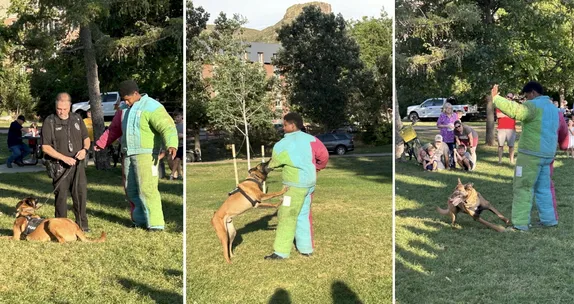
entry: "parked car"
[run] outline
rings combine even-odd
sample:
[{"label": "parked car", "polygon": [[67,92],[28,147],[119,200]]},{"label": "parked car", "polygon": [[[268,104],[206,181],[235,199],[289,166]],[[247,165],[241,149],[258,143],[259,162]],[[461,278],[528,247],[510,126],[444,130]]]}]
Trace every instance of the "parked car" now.
[{"label": "parked car", "polygon": [[354,150],[354,143],[352,135],[345,133],[327,133],[325,134],[321,134],[316,136],[326,147],[329,152],[335,153],[339,155],[344,155],[346,152]]},{"label": "parked car", "polygon": [[[419,105],[407,107],[407,112],[408,118],[412,121],[417,121],[423,119],[438,119],[441,113],[444,104],[447,100],[447,98],[431,98],[426,100]],[[476,105],[453,105],[453,111],[455,112],[461,110],[463,113],[463,118],[478,115],[478,110]]]},{"label": "parked car", "polygon": [[[107,92],[101,94],[101,101],[104,118],[111,118],[115,115],[115,111],[114,106],[120,99],[119,92]],[[89,100],[82,102],[76,103],[72,105],[72,112],[80,114],[83,118],[87,117],[87,112],[90,108]]]}]

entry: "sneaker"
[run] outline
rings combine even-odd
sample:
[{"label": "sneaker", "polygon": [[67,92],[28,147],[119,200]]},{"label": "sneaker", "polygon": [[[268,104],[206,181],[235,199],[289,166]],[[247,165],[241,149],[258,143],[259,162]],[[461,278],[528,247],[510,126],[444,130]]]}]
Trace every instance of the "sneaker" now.
[{"label": "sneaker", "polygon": [[311,257],[312,255],[312,253],[301,253],[302,256],[307,257]]},{"label": "sneaker", "polygon": [[273,254],[264,257],[265,260],[280,260],[284,259],[284,258],[274,253],[271,253]]},{"label": "sneaker", "polygon": [[170,180],[174,180],[174,178],[171,174],[168,179]]},{"label": "sneaker", "polygon": [[7,168],[13,168],[13,167],[12,163],[6,163]]},{"label": "sneaker", "polygon": [[82,228],[83,232],[86,233],[90,233],[91,231],[91,229],[89,228]]},{"label": "sneaker", "polygon": [[25,164],[21,161],[14,161],[14,163],[20,167],[24,166]]}]

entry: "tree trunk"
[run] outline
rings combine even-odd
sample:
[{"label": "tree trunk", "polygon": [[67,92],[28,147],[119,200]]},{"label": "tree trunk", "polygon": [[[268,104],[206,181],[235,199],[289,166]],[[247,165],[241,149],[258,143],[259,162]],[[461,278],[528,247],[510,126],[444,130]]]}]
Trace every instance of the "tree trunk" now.
[{"label": "tree trunk", "polygon": [[[92,44],[92,32],[90,28],[90,24],[85,24],[80,27],[80,37],[84,50],[84,61],[86,65],[86,76],[88,83],[88,91],[90,98],[90,110],[92,113],[92,125],[94,129],[94,139],[99,138],[104,132],[104,114],[102,110],[102,106],[100,94],[100,81],[98,77],[98,65],[96,61],[96,53]],[[109,168],[110,164],[108,157],[107,150],[94,153],[95,157],[96,169],[101,170]]]},{"label": "tree trunk", "polygon": [[495,114],[492,97],[490,94],[487,94],[486,97],[487,120],[486,123],[486,138],[485,142],[487,146],[491,146],[495,145],[494,123],[494,114]]},{"label": "tree trunk", "polygon": [[[90,103],[90,108],[92,119],[94,138],[95,139],[99,138],[104,132],[104,117],[101,102],[98,73],[98,68],[96,60],[95,53],[92,42],[92,35],[90,27],[90,24],[85,24],[80,27],[80,37],[84,50],[84,57],[86,68],[86,73]],[[100,170],[109,168],[109,162],[107,153],[107,149],[99,152],[95,152],[95,161],[96,169]]]},{"label": "tree trunk", "polygon": [[398,102],[396,95],[396,91],[395,90],[394,99],[394,107],[393,111],[394,115],[395,131],[395,159],[399,160],[404,161],[404,142],[399,132],[403,125],[401,120]]}]

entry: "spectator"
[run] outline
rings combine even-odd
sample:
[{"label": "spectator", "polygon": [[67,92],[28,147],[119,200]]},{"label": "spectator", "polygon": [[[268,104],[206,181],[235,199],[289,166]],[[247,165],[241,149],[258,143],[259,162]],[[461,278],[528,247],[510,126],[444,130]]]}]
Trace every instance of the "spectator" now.
[{"label": "spectator", "polygon": [[447,144],[443,142],[443,137],[439,134],[435,136],[435,140],[434,144],[436,148],[435,152],[438,163],[438,169],[441,170],[446,168],[450,168],[449,166],[450,162],[450,158],[449,149]]},{"label": "spectator", "polygon": [[473,162],[471,158],[471,156],[469,152],[467,152],[466,146],[462,144],[461,144],[457,146],[456,157],[458,165],[466,171],[472,171],[474,166],[473,167]]},{"label": "spectator", "polygon": [[[509,150],[509,158],[511,163],[514,164],[514,145],[516,137],[515,120],[509,117],[497,108],[496,110],[497,124],[498,153],[498,163],[500,164],[502,161],[503,150],[505,142],[507,143]],[[508,93],[506,97],[508,100],[512,101],[514,97],[513,93]]]},{"label": "spectator", "polygon": [[454,123],[455,131],[454,131],[457,147],[461,144],[465,145],[470,153],[472,165],[472,170],[474,170],[476,166],[476,161],[477,157],[476,154],[476,150],[478,142],[478,137],[477,133],[474,129],[469,126],[464,125],[459,119]]},{"label": "spectator", "polygon": [[31,151],[30,147],[22,142],[22,133],[29,132],[28,128],[25,129],[21,126],[25,123],[25,118],[23,115],[19,115],[16,120],[11,123],[9,128],[7,142],[8,147],[12,154],[8,157],[6,165],[9,168],[13,168],[12,164],[13,162],[19,166],[24,166],[23,160]]},{"label": "spectator", "polygon": [[451,103],[447,102],[444,105],[443,110],[437,122],[437,127],[440,131],[440,135],[442,136],[443,140],[449,148],[449,158],[451,162],[449,167],[454,167],[453,156],[455,142],[454,133],[454,122],[458,120],[457,115],[453,113],[453,108]]}]

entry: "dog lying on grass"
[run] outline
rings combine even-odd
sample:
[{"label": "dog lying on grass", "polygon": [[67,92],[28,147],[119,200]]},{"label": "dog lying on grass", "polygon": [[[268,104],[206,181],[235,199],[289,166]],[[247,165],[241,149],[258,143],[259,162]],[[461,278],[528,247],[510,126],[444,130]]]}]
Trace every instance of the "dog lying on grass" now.
[{"label": "dog lying on grass", "polygon": [[76,241],[78,239],[84,242],[104,242],[106,239],[106,233],[102,232],[100,239],[91,240],[87,238],[81,228],[73,221],[67,218],[55,218],[43,219],[34,212],[43,205],[39,204],[35,198],[27,198],[20,201],[16,206],[17,213],[13,228],[13,237],[7,237],[16,240],[41,241],[57,241],[61,243]]},{"label": "dog lying on grass", "polygon": [[264,201],[284,194],[289,189],[285,186],[281,191],[265,194],[262,190],[262,183],[266,180],[268,173],[272,170],[267,167],[269,162],[259,164],[255,167],[249,170],[249,176],[237,186],[235,190],[229,193],[229,197],[225,200],[221,207],[217,210],[212,218],[211,223],[215,229],[218,237],[222,245],[224,257],[227,263],[231,263],[231,257],[233,257],[232,246],[233,241],[236,235],[236,230],[233,224],[233,217],[242,213],[252,208],[256,208],[260,206],[264,206],[277,208],[279,204],[261,203]]},{"label": "dog lying on grass", "polygon": [[458,212],[462,211],[473,217],[473,219],[499,232],[505,231],[504,227],[493,224],[481,218],[480,217],[481,211],[488,210],[495,214],[508,225],[510,225],[510,220],[506,218],[497,210],[474,188],[472,183],[462,184],[459,178],[458,183],[448,201],[448,207],[446,210],[439,207],[435,207],[439,213],[443,215],[450,215],[452,222],[451,224],[454,226]]}]

